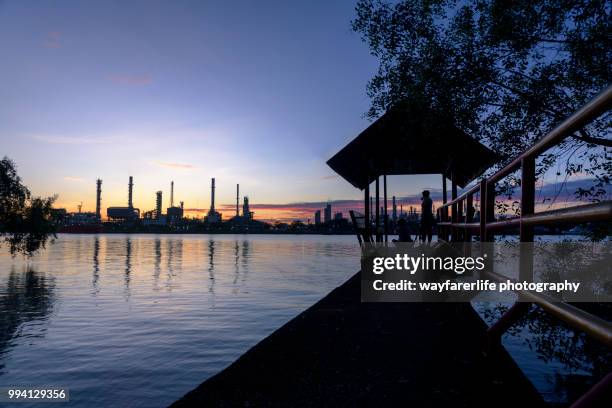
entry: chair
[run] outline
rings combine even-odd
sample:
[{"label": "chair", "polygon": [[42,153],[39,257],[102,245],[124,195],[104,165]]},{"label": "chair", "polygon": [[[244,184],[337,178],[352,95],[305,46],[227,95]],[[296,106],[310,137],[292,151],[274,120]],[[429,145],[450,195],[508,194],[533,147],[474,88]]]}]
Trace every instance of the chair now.
[{"label": "chair", "polygon": [[360,245],[363,243],[373,243],[374,241],[372,236],[366,228],[366,219],[364,215],[358,212],[350,210],[352,211],[349,211],[352,223]]}]

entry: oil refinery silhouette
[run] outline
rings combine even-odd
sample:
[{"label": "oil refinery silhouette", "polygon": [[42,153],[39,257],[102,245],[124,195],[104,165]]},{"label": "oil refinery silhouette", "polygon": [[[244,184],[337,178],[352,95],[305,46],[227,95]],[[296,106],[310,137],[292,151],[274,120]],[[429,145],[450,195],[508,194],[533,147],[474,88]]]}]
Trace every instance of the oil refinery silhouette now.
[{"label": "oil refinery silhouette", "polygon": [[169,207],[163,210],[163,191],[155,191],[155,209],[144,211],[134,205],[133,197],[134,187],[134,178],[129,175],[127,206],[110,206],[106,208],[106,218],[102,217],[102,179],[96,179],[95,212],[82,211],[82,202],[76,212],[69,212],[64,208],[53,209],[53,218],[60,233],[100,233],[104,232],[141,233],[149,232],[154,233],[305,233],[348,234],[354,232],[348,220],[340,213],[336,213],[333,218],[331,204],[328,203],[324,210],[325,218],[321,221],[321,210],[316,211],[314,215],[314,224],[306,223],[296,220],[290,224],[278,222],[274,224],[255,219],[255,214],[250,208],[248,195],[243,196],[241,207],[240,185],[236,183],[235,215],[225,220],[215,206],[215,178],[211,179],[211,193],[210,208],[203,218],[189,218],[185,216],[186,212],[184,202],[175,205],[174,188],[174,181],[170,181],[170,194]]}]

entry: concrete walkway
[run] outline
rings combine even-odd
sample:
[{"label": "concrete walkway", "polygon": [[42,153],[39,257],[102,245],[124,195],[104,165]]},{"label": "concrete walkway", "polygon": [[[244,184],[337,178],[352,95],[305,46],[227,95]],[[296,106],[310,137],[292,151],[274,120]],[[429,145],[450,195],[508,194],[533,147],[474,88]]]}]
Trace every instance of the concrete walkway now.
[{"label": "concrete walkway", "polygon": [[448,407],[535,407],[545,405],[538,393],[502,347],[484,357],[482,350],[486,326],[468,303],[360,303],[360,278],[358,273],[341,286],[256,345],[228,367],[202,384],[171,406],[176,407],[204,406],[209,407],[377,406]]}]

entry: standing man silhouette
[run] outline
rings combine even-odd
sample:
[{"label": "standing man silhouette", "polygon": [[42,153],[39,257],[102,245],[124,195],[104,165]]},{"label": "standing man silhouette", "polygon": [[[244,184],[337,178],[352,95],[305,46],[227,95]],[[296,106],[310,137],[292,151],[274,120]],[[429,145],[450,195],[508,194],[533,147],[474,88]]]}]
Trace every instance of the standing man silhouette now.
[{"label": "standing man silhouette", "polygon": [[425,242],[425,238],[429,244],[432,240],[432,232],[434,220],[433,213],[433,203],[428,190],[424,190],[422,193],[421,214],[421,230],[420,237],[422,242]]}]

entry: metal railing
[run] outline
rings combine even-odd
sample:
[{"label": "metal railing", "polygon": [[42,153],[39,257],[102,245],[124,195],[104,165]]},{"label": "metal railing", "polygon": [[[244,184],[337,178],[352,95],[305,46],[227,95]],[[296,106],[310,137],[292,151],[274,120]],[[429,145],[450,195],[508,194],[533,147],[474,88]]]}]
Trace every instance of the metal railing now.
[{"label": "metal railing", "polygon": [[[534,227],[601,221],[612,221],[612,200],[586,205],[534,213],[535,201],[535,162],[538,156],[560,143],[576,131],[587,125],[612,108],[612,86],[610,86],[529,148],[515,158],[500,170],[438,208],[438,235],[441,240],[459,242],[472,240],[472,236],[479,235],[481,242],[492,242],[496,234],[519,229],[520,242],[532,242],[534,237]],[[518,294],[524,299],[538,305],[548,313],[574,328],[582,331],[612,348],[612,326],[609,322],[566,303],[558,302],[544,295],[534,292],[525,291]],[[517,170],[521,172],[521,184],[520,217],[503,220],[496,220],[494,215],[495,207],[495,184]],[[488,330],[489,337],[494,341],[500,341],[501,335],[527,311],[528,303],[517,303]],[[575,404],[583,404],[585,400],[589,400],[589,395],[600,391],[604,382],[611,383],[609,374]],[[475,210],[473,206],[474,194],[480,194],[480,214],[478,222],[474,221]],[[493,279],[508,279],[504,276],[491,272],[486,275]],[[533,271],[521,268],[520,275],[530,277]]]}]

